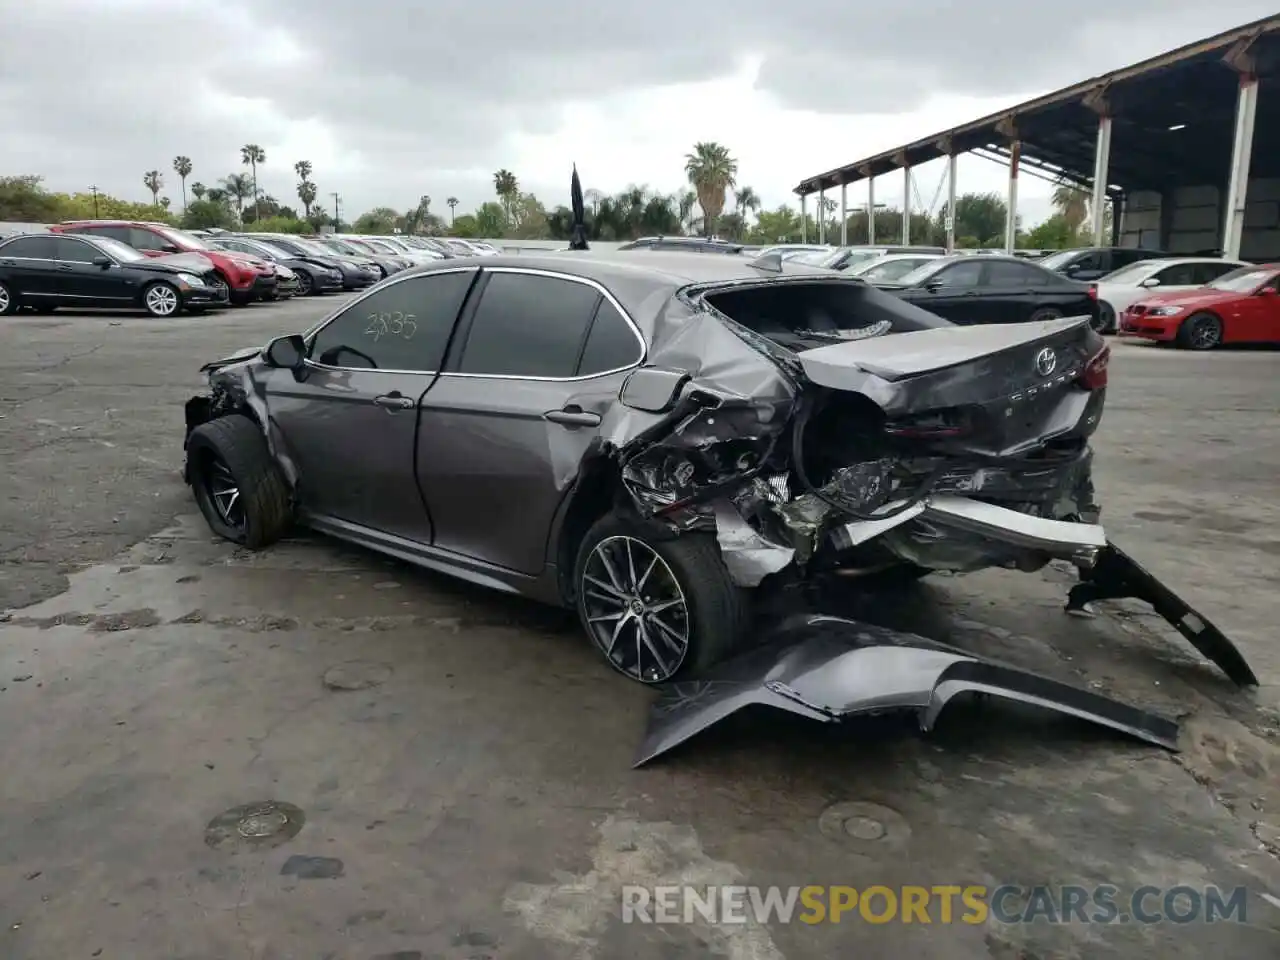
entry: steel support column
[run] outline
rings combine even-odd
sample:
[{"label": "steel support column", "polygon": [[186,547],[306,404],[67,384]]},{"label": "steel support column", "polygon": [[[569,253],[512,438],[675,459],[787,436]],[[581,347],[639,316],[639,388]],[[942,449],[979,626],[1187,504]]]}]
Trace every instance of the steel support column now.
[{"label": "steel support column", "polygon": [[842,247],[848,245],[847,230],[847,184],[842,183],[840,190],[840,243]]},{"label": "steel support column", "polygon": [[1099,117],[1095,151],[1095,163],[1091,201],[1093,246],[1105,246],[1105,215],[1107,199],[1107,187],[1109,176],[1109,162],[1111,146],[1112,120],[1110,114],[1102,113]]},{"label": "steel support column", "polygon": [[956,180],[957,156],[951,152],[948,156],[948,200],[946,224],[946,249],[949,254],[955,252],[956,205]]},{"label": "steel support column", "polygon": [[1237,101],[1235,131],[1230,172],[1225,205],[1225,219],[1223,235],[1223,257],[1231,259],[1239,259],[1241,247],[1246,207],[1252,148],[1255,128],[1258,85],[1257,76],[1251,73],[1241,73]]},{"label": "steel support column", "polygon": [[876,208],[875,197],[875,176],[868,176],[868,197],[867,216],[868,220],[867,235],[867,241],[868,245],[875,245],[875,212]]},{"label": "steel support column", "polygon": [[904,199],[902,213],[902,244],[905,246],[910,244],[910,214],[911,206],[910,202],[911,188],[911,167],[904,164],[903,170],[904,176]]},{"label": "steel support column", "polygon": [[1018,186],[1018,175],[1021,147],[1020,140],[1014,140],[1010,146],[1009,173],[1005,249],[1006,254],[1012,255],[1016,246]]},{"label": "steel support column", "polygon": [[826,243],[826,205],[825,186],[819,190],[817,206],[818,226],[818,241],[821,245]]},{"label": "steel support column", "polygon": [[807,195],[802,194],[800,200],[801,238],[802,243],[808,243],[807,200]]}]

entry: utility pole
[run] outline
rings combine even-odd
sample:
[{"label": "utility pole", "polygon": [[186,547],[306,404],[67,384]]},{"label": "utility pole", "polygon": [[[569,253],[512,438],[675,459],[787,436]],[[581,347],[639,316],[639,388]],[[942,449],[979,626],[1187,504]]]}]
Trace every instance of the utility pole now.
[{"label": "utility pole", "polygon": [[335,232],[340,232],[340,226],[341,224],[339,211],[340,195],[336,192],[331,193],[334,204],[334,214],[335,224],[334,228]]},{"label": "utility pole", "polygon": [[95,184],[89,187],[93,197],[94,213],[94,219],[99,219],[98,189]]}]

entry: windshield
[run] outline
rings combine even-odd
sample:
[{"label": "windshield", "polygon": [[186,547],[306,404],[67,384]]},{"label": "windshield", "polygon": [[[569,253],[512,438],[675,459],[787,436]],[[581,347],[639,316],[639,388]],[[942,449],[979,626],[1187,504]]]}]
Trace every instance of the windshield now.
[{"label": "windshield", "polygon": [[862,264],[851,273],[869,282],[896,282],[914,270],[930,262],[934,258],[904,258]]},{"label": "windshield", "polygon": [[164,227],[157,227],[156,231],[179,247],[198,250],[205,250],[209,249],[201,239],[185,231]]},{"label": "windshield", "polygon": [[1052,271],[1056,271],[1065,266],[1079,256],[1081,252],[1080,250],[1064,250],[1049,255],[1038,261],[1040,265]]},{"label": "windshield", "polygon": [[880,257],[884,255],[880,250],[853,250],[842,253],[838,252],[828,257],[829,263],[823,263],[822,266],[834,265],[838,264],[840,269],[847,270],[851,267]]},{"label": "windshield", "polygon": [[120,241],[106,237],[94,237],[93,241],[102,251],[120,262],[134,262],[147,259],[146,255]]},{"label": "windshield", "polygon": [[293,237],[286,240],[280,239],[272,241],[279,244],[291,252],[329,257],[333,255],[333,251],[320,244],[304,238]]},{"label": "windshield", "polygon": [[319,245],[348,255],[360,255],[363,253],[358,248],[344,241],[338,240],[334,238],[324,238],[315,242]]},{"label": "windshield", "polygon": [[[1100,282],[1129,284],[1133,285],[1140,282],[1166,265],[1164,262],[1156,260],[1146,260],[1137,262],[1118,269],[1103,277]],[[1044,265],[1045,261],[1040,261]]]},{"label": "windshield", "polygon": [[260,252],[264,255],[274,258],[287,259],[291,256],[290,252],[282,247],[277,245],[273,242],[254,240],[246,243],[256,252]]},{"label": "windshield", "polygon": [[1251,293],[1273,274],[1274,270],[1255,267],[1242,267],[1228,273],[1205,285],[1211,288],[1240,293]]},{"label": "windshield", "polygon": [[372,239],[364,239],[355,242],[366,248],[375,252],[387,254],[393,254],[398,252],[386,242]]},{"label": "windshield", "polygon": [[405,241],[394,238],[379,238],[378,242],[396,252],[408,252],[413,248]]}]

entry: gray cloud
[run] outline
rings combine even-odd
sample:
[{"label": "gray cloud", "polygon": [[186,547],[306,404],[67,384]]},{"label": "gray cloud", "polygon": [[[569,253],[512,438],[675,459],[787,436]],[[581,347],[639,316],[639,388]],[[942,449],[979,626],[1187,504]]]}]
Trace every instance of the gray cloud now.
[{"label": "gray cloud", "polygon": [[[484,171],[520,165],[503,144],[507,135],[553,130],[563,104],[639,87],[724,76],[744,53],[764,57],[758,85],[787,104],[832,113],[863,114],[910,111],[935,91],[979,95],[1014,94],[1063,85],[1274,11],[1274,0],[1220,0],[1210,7],[1191,0],[1079,0],[1065,7],[1003,0],[908,0],[876,7],[840,0],[791,5],[772,0],[739,0],[710,26],[686,0],[655,0],[635,5],[566,0],[488,2],[381,0],[200,0],[0,0],[5,52],[0,59],[0,155],[8,173],[42,173],[58,189],[83,189],[91,180],[114,192],[142,198],[141,171],[159,165],[177,190],[168,162],[179,152],[194,159],[197,179],[211,182],[238,168],[238,146],[251,141],[269,146],[263,184],[283,200],[292,190],[287,161],[270,154],[283,122],[323,121],[342,147],[373,159],[374,170],[360,182],[333,183],[316,171],[323,190],[339,189],[353,207],[401,202],[428,189],[440,199],[453,192],[470,207],[488,192]],[[243,113],[213,118],[203,111],[206,90],[248,98]],[[302,61],[290,63],[278,54],[289,45],[302,51]],[[268,102],[276,120],[253,108],[252,101]],[[599,186],[622,188],[597,174]]]}]

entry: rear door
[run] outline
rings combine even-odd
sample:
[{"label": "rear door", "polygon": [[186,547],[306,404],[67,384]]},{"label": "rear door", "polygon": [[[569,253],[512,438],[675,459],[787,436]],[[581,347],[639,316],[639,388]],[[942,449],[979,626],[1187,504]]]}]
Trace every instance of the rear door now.
[{"label": "rear door", "polygon": [[1197,276],[1203,272],[1200,264],[1190,263],[1179,263],[1164,268],[1154,274],[1150,279],[1158,280],[1158,284],[1154,285],[1155,290],[1160,293],[1195,288],[1208,280],[1197,282]]},{"label": "rear door", "polygon": [[984,307],[990,308],[986,322],[1016,323],[1027,321],[1040,305],[1049,274],[1026,263],[1002,260],[984,260],[985,272],[981,297]]},{"label": "rear door", "polygon": [[432,542],[432,523],[416,481],[414,468],[419,400],[436,378],[460,309],[475,278],[475,269],[461,269],[408,277],[371,292],[345,307],[311,337],[305,377],[300,383],[289,370],[272,371],[268,386],[269,408],[299,469],[298,493],[303,511],[424,544]]},{"label": "rear door", "polygon": [[497,267],[486,270],[477,302],[460,324],[446,371],[423,399],[418,454],[419,480],[436,525],[436,546],[485,563],[533,575],[544,571],[552,521],[609,404],[615,399],[626,371],[641,361],[644,351],[640,336],[619,305],[601,286],[581,278],[524,268]]},{"label": "rear door", "polygon": [[59,298],[59,279],[55,255],[56,241],[52,233],[19,237],[5,244],[0,249],[0,268],[8,279],[7,284],[19,300],[32,301],[44,304],[56,303]]},{"label": "rear door", "polygon": [[57,235],[55,253],[57,262],[59,289],[62,298],[68,306],[83,305],[125,306],[140,292],[131,272],[114,263],[106,267],[94,264],[92,260],[105,256],[102,252],[87,242],[72,235]]}]

